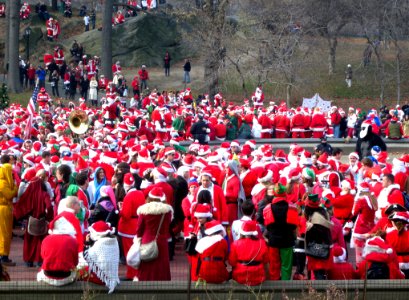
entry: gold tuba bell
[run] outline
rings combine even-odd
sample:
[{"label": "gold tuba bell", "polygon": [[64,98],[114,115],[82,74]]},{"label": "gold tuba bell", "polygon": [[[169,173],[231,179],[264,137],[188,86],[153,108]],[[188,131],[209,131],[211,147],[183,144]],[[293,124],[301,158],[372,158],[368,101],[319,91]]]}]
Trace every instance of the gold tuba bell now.
[{"label": "gold tuba bell", "polygon": [[88,121],[88,117],[85,111],[79,110],[74,110],[70,113],[69,120],[69,125],[72,132],[79,135],[84,134],[88,129],[89,125]]}]

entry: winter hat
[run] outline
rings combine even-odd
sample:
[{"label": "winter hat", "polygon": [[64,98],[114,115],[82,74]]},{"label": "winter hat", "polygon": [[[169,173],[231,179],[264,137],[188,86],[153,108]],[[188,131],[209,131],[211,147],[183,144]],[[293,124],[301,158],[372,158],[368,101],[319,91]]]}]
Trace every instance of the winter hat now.
[{"label": "winter hat", "polygon": [[226,234],[226,232],[224,228],[220,222],[215,220],[213,220],[206,223],[205,224],[205,233],[208,237],[209,236],[216,233],[217,232],[221,231],[223,236],[227,235]]},{"label": "winter hat", "polygon": [[26,163],[32,167],[35,165],[35,159],[34,155],[33,155],[29,153],[23,156],[23,162]]},{"label": "winter hat", "polygon": [[358,190],[360,192],[369,192],[370,190],[370,186],[367,182],[363,182],[359,185]]},{"label": "winter hat", "polygon": [[154,199],[158,199],[162,202],[165,202],[166,200],[166,196],[161,187],[155,187],[149,192],[148,197]]},{"label": "winter hat", "polygon": [[126,173],[123,180],[124,185],[131,186],[133,186],[135,182],[134,178],[132,174],[133,173]]},{"label": "winter hat", "polygon": [[251,165],[250,166],[250,161],[246,159],[240,159],[239,162],[241,167],[246,169],[250,169]]},{"label": "winter hat", "polygon": [[307,179],[309,179],[313,181],[315,181],[315,174],[313,170],[309,168],[304,168],[302,172],[302,176]]},{"label": "winter hat", "polygon": [[390,256],[393,252],[393,249],[389,247],[384,240],[380,237],[376,236],[367,240],[364,248],[362,256],[368,260],[370,261],[383,262],[388,262],[390,258]]},{"label": "winter hat", "polygon": [[204,204],[198,203],[195,208],[194,217],[199,218],[210,218],[213,216],[211,212],[211,208],[210,205],[206,204]]},{"label": "winter hat", "polygon": [[372,147],[371,152],[372,156],[376,156],[377,155],[382,151],[380,147],[376,145],[377,146]]},{"label": "winter hat", "polygon": [[405,223],[409,223],[409,212],[405,211],[397,211],[399,212],[395,212],[387,218],[393,221],[401,221]]},{"label": "winter hat", "polygon": [[115,228],[111,227],[110,223],[109,223],[102,221],[98,221],[89,226],[90,238],[94,241],[96,241],[108,235],[113,235],[115,232]]},{"label": "winter hat", "polygon": [[175,153],[175,149],[171,147],[166,147],[164,151],[164,156],[166,156],[170,154],[174,154]]},{"label": "winter hat", "polygon": [[321,154],[318,159],[318,161],[317,159],[318,164],[323,165],[328,165],[328,155],[325,151],[325,153]]},{"label": "winter hat", "polygon": [[240,147],[240,145],[239,141],[235,140],[233,140],[230,144],[231,147],[236,146],[236,147]]},{"label": "winter hat", "polygon": [[273,174],[271,170],[264,169],[263,172],[260,173],[257,180],[260,183],[265,183],[271,181],[272,177]]},{"label": "winter hat", "polygon": [[[273,192],[275,197],[285,197],[286,195],[286,185],[282,183],[278,182],[274,185],[274,189]],[[283,179],[286,180],[284,179],[286,178],[281,178],[280,181],[282,182]]]},{"label": "winter hat", "polygon": [[359,156],[357,152],[354,152],[350,153],[348,157],[351,158],[353,157],[359,160]]},{"label": "winter hat", "polygon": [[318,208],[320,205],[320,200],[318,194],[309,194],[307,198],[306,205],[307,206],[313,208]]},{"label": "winter hat", "polygon": [[396,212],[405,212],[407,211],[405,207],[404,207],[399,204],[395,203],[388,206],[385,211],[385,214],[389,216],[390,215]]},{"label": "winter hat", "polygon": [[349,189],[351,194],[355,194],[356,193],[355,189],[355,185],[353,181],[349,179],[344,179],[341,183],[341,187],[343,188],[347,188]]},{"label": "winter hat", "polygon": [[339,173],[343,174],[344,173],[348,173],[350,168],[350,165],[346,164],[340,164],[339,168],[338,169]]},{"label": "winter hat", "polygon": [[188,154],[183,158],[182,163],[182,164],[188,167],[192,168],[193,166],[193,165],[195,158],[193,155],[189,154]]},{"label": "winter hat", "polygon": [[247,236],[258,236],[257,225],[258,224],[254,221],[247,221],[243,222],[241,227],[240,230],[240,235]]},{"label": "winter hat", "polygon": [[299,168],[295,168],[293,169],[289,172],[288,176],[291,181],[298,181],[301,177],[301,170]]},{"label": "winter hat", "polygon": [[346,253],[345,249],[338,245],[337,245],[333,247],[333,259],[334,263],[342,263],[346,262]]},{"label": "winter hat", "polygon": [[167,170],[165,170],[161,167],[156,167],[158,168],[154,168],[152,172],[153,176],[160,180],[166,180],[166,179],[168,175],[166,171]]},{"label": "winter hat", "polygon": [[136,162],[134,162],[130,164],[130,170],[131,174],[138,174],[139,172],[139,164]]},{"label": "winter hat", "polygon": [[256,148],[256,141],[254,140],[249,140],[245,142],[245,145],[249,145],[253,150]]}]

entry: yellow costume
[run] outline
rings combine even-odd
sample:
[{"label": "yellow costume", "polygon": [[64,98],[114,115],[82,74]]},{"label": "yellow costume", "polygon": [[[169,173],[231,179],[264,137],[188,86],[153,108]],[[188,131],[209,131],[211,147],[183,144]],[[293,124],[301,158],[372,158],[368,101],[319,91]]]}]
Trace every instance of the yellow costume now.
[{"label": "yellow costume", "polygon": [[12,174],[12,166],[9,164],[5,164],[0,167],[0,256],[7,256],[9,255],[12,236],[13,217],[12,208],[12,200],[17,194],[17,187],[14,182]]}]

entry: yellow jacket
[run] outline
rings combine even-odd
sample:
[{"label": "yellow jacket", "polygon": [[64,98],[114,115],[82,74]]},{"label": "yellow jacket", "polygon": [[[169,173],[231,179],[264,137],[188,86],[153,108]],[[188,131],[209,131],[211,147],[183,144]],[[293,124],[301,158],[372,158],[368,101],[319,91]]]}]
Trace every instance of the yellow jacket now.
[{"label": "yellow jacket", "polygon": [[15,185],[12,173],[12,166],[9,164],[3,164],[0,168],[0,205],[12,205],[12,200],[17,194],[17,186]]}]

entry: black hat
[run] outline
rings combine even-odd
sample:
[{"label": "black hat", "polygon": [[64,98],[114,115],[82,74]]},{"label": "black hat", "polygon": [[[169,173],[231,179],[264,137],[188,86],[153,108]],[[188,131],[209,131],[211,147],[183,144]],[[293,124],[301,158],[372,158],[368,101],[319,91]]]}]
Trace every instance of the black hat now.
[{"label": "black hat", "polygon": [[386,208],[385,213],[385,214],[389,216],[390,215],[394,212],[400,212],[407,211],[407,209],[401,205],[394,203],[396,204],[392,204]]}]

